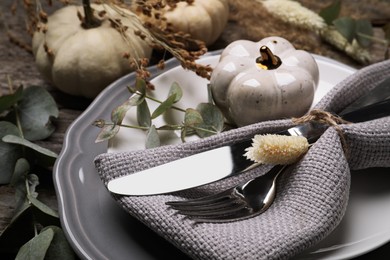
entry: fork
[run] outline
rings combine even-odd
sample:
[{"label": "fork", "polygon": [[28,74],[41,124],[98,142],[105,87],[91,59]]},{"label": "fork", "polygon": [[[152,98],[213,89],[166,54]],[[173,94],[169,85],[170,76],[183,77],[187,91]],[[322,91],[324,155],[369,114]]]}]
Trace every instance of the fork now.
[{"label": "fork", "polygon": [[196,222],[202,222],[217,223],[237,221],[253,217],[263,213],[268,209],[273,202],[276,195],[276,182],[279,176],[288,168],[287,165],[275,165],[270,171],[263,175],[257,177],[221,192],[216,194],[195,199],[180,201],[170,201],[165,203],[171,207],[179,212],[177,213],[187,216]]}]

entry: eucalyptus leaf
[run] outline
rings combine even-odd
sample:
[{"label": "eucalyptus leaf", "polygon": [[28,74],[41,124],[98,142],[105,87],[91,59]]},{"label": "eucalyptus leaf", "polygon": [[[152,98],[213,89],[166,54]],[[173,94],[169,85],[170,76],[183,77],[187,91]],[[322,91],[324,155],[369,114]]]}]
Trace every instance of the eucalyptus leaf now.
[{"label": "eucalyptus leaf", "polygon": [[[208,103],[200,103],[197,107],[197,112],[198,110],[201,115],[203,120],[203,123],[199,125],[199,128],[202,128],[197,130],[197,134],[201,137],[206,137],[212,135],[214,131],[214,133],[221,133],[224,127],[224,117],[222,113],[218,107],[212,104]],[[211,131],[205,131],[201,129],[206,129]]]},{"label": "eucalyptus leaf", "polygon": [[186,110],[184,120],[184,125],[188,127],[194,127],[198,125],[203,123],[203,119],[201,113],[195,109],[189,108],[187,109]]},{"label": "eucalyptus leaf", "polygon": [[39,184],[39,179],[37,175],[33,174],[28,174],[23,178],[14,186],[15,188],[15,213],[23,211],[26,207],[30,207],[30,201],[28,200],[28,196],[34,197],[34,198],[38,197],[38,193],[36,192],[36,188]]},{"label": "eucalyptus leaf", "polygon": [[127,112],[131,107],[137,106],[144,101],[144,97],[138,93],[135,93],[131,95],[129,99],[128,99],[123,103],[119,106],[114,109],[111,114],[111,119],[114,124],[121,124]]},{"label": "eucalyptus leaf", "polygon": [[106,141],[112,138],[119,132],[120,128],[118,125],[107,125],[103,126],[97,137],[95,141],[95,143]]},{"label": "eucalyptus leaf", "polygon": [[14,105],[20,100],[21,100],[23,91],[23,87],[22,86],[18,88],[17,89],[14,93],[7,95],[0,96],[0,114],[6,110],[10,108]]},{"label": "eucalyptus leaf", "polygon": [[30,166],[28,162],[25,158],[19,158],[16,163],[14,172],[11,181],[10,185],[11,184],[15,191],[15,214],[22,211],[28,206],[28,202],[26,198],[27,190],[26,180],[27,180],[28,173],[30,170]]},{"label": "eucalyptus leaf", "polygon": [[142,103],[140,103],[137,107],[137,117],[138,125],[141,126],[146,127],[150,127],[152,122],[151,119],[151,114],[147,103],[145,99],[144,99]]},{"label": "eucalyptus leaf", "polygon": [[46,253],[54,237],[54,231],[50,228],[44,230],[21,247],[15,259],[16,260],[34,259],[35,260],[44,260],[45,258]]},{"label": "eucalyptus leaf", "polygon": [[145,147],[147,149],[156,147],[160,146],[160,139],[157,131],[154,125],[152,125],[147,132]]},{"label": "eucalyptus leaf", "polygon": [[170,108],[172,107],[172,106],[175,102],[176,98],[176,94],[173,94],[170,96],[158,106],[152,114],[152,119],[154,119],[161,115],[162,114]]},{"label": "eucalyptus leaf", "polygon": [[17,111],[22,129],[24,137],[31,141],[40,140],[44,139],[48,137],[54,132],[55,128],[52,122],[52,118],[57,118],[59,113],[57,106],[53,98],[43,87],[36,86],[32,86],[24,89],[22,99],[18,102]]},{"label": "eucalyptus leaf", "polygon": [[23,152],[20,146],[10,143],[2,142],[2,138],[7,135],[12,135],[19,136],[19,131],[17,127],[13,124],[9,122],[5,121],[0,121],[0,170],[1,168],[0,175],[0,184],[8,184],[11,180],[12,176],[14,172],[14,168],[17,160],[23,156]]},{"label": "eucalyptus leaf", "polygon": [[370,21],[365,19],[358,19],[360,20],[356,20],[356,39],[361,46],[364,47],[368,47],[371,43],[371,37],[373,36],[374,32],[373,33],[373,28]]},{"label": "eucalyptus leaf", "polygon": [[10,144],[15,144],[23,146],[28,149],[29,153],[28,154],[31,160],[32,160],[39,165],[45,167],[54,165],[54,163],[57,157],[57,154],[49,150],[31,142],[26,139],[23,138],[15,135],[7,135],[2,138],[3,143],[4,142]]},{"label": "eucalyptus leaf", "polygon": [[28,161],[24,158],[19,158],[21,159],[18,159],[15,165],[14,171],[10,184],[13,187],[17,186],[19,183],[24,182],[30,169],[30,165]]},{"label": "eucalyptus leaf", "polygon": [[355,37],[356,33],[355,35],[356,24],[355,20],[349,17],[342,17],[333,21],[333,23],[337,31],[339,31],[341,35],[342,35],[346,38],[348,42],[352,42],[352,41]]},{"label": "eucalyptus leaf", "polygon": [[34,235],[34,224],[32,211],[31,207],[27,207],[22,211],[17,212],[13,218],[10,223],[2,232],[0,236],[0,255],[5,259],[14,259],[18,251],[21,246],[29,241]]},{"label": "eucalyptus leaf", "polygon": [[194,128],[202,124],[203,123],[203,119],[201,115],[197,110],[191,108],[187,108],[189,109],[186,109],[184,119],[184,125],[181,132],[181,139],[184,143],[186,135],[187,136],[196,133],[196,131]]},{"label": "eucalyptus leaf", "polygon": [[34,219],[43,226],[55,225],[60,226],[60,223],[58,213],[42,202],[29,194],[28,193],[27,197],[32,206],[33,213],[34,215]]},{"label": "eucalyptus leaf", "polygon": [[49,226],[42,229],[45,230],[49,228],[53,230],[54,232],[54,236],[49,248],[48,249],[45,256],[45,259],[50,260],[71,260],[76,259],[76,257],[64,234],[63,230],[57,226]]},{"label": "eucalyptus leaf", "polygon": [[339,0],[335,0],[337,1],[334,1],[319,12],[319,14],[324,20],[328,25],[331,25],[334,20],[339,16],[341,8],[341,1]]},{"label": "eucalyptus leaf", "polygon": [[46,205],[34,197],[29,194],[28,193],[27,197],[34,207],[38,209],[48,215],[53,217],[57,218],[59,217],[57,212],[56,212]]},{"label": "eucalyptus leaf", "polygon": [[168,97],[173,95],[173,94],[177,95],[174,97],[176,97],[174,101],[174,103],[177,103],[182,98],[183,94],[183,92],[180,86],[177,82],[173,82],[170,88],[168,95]]},{"label": "eucalyptus leaf", "polygon": [[15,191],[15,205],[14,214],[16,214],[20,212],[23,212],[25,209],[30,207],[30,205],[26,197],[26,187],[22,187],[22,185],[19,185]]}]

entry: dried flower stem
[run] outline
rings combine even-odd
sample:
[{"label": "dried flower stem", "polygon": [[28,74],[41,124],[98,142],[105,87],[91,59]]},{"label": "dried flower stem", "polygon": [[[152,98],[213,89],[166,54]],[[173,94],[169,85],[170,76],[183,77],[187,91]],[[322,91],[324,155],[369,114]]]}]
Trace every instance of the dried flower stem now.
[{"label": "dried flower stem", "polygon": [[[154,47],[162,49],[170,53],[179,60],[183,68],[191,70],[195,72],[200,76],[206,78],[210,78],[212,67],[201,65],[195,62],[200,56],[207,52],[207,49],[204,42],[192,39],[190,37],[179,32],[172,32],[169,27],[159,25],[149,22],[143,22],[137,14],[124,12],[117,7],[120,5],[113,4],[111,0],[102,0],[101,2],[105,3],[122,16],[133,20],[136,25],[137,30],[135,34],[145,40]],[[157,1],[153,5],[148,1],[138,1],[137,3],[142,6],[145,15],[145,13],[152,16],[151,9],[155,8],[158,9],[164,7],[165,3],[170,5],[179,2],[179,0],[169,1]],[[189,51],[187,47],[188,44],[197,46],[199,50],[193,51]]]}]

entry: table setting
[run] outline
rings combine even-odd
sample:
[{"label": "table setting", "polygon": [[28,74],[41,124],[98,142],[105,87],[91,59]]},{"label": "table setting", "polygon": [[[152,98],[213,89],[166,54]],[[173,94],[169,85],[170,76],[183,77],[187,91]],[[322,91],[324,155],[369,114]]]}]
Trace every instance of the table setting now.
[{"label": "table setting", "polygon": [[[229,34],[237,29],[237,11],[241,4],[231,0],[228,25],[218,38],[211,40],[210,48],[196,59],[195,72],[176,55],[165,59],[163,69],[160,63],[147,66],[148,77],[147,84],[141,82],[139,71],[126,73],[94,93],[64,86],[48,87],[58,99],[65,95],[71,103],[72,94],[83,95],[81,101],[87,104],[77,111],[63,129],[61,141],[50,139],[41,142],[45,147],[59,141],[58,156],[52,169],[56,206],[64,234],[76,257],[82,259],[163,259],[176,256],[181,259],[364,259],[371,256],[385,257],[390,239],[389,207],[390,191],[386,186],[390,164],[389,88],[390,64],[388,58],[378,58],[363,65],[348,53],[343,53],[345,60],[336,60],[339,50],[328,56],[324,53],[333,48],[327,44],[323,52],[304,51],[292,46],[303,46],[274,35],[245,40]],[[301,100],[287,108],[282,116],[244,122],[251,112],[234,111],[234,103],[223,108],[224,98],[216,99],[218,90],[212,88],[220,82],[231,86],[241,78],[248,86],[274,84],[294,85],[292,81],[298,79]],[[254,162],[247,158],[244,166],[228,162],[231,155],[226,155],[219,151],[226,147],[232,150],[238,142],[247,145],[238,149],[240,159],[259,135],[265,137],[269,134],[303,136],[308,141],[303,152],[281,168],[275,167],[280,163]],[[218,124],[216,133],[206,135],[205,125],[197,132],[187,108],[202,112],[200,104],[214,104],[222,110],[222,125]],[[260,209],[248,200],[251,181],[271,174],[272,170],[276,171],[274,191],[260,200],[272,200]],[[214,215],[209,205],[203,212],[199,200],[227,191],[229,200],[234,199],[233,206],[218,201]],[[254,83],[252,76],[240,68],[251,68],[255,63],[255,72],[273,71],[276,77],[260,83]],[[148,110],[155,112],[164,109],[159,115],[152,115],[153,127],[140,121],[140,103],[148,99]],[[254,64],[252,50],[260,50],[266,45],[273,53],[261,54]],[[160,132],[158,141],[150,137],[152,130]],[[258,64],[271,56],[271,64]],[[213,75],[220,63],[224,71]],[[66,100],[63,100],[62,112],[67,113]],[[259,193],[261,181],[257,181],[255,195]],[[230,64],[239,64],[236,75]],[[300,106],[305,106],[304,112],[294,113]],[[44,44],[38,47],[51,56]],[[135,129],[126,125],[141,125],[140,129]],[[219,92],[222,96],[230,91],[224,89]],[[279,58],[282,62],[273,68],[276,63]],[[310,93],[302,94],[306,87]],[[224,57],[236,54],[237,58]],[[162,106],[170,101],[169,108]],[[125,107],[125,113],[117,109]],[[293,103],[293,98],[284,103]],[[311,102],[303,105],[305,99]],[[271,110],[262,116],[272,114]]]}]

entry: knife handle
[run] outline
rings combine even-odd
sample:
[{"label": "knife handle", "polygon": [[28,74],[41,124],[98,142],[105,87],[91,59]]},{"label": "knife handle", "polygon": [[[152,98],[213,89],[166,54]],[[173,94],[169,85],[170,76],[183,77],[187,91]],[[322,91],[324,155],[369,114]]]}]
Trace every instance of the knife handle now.
[{"label": "knife handle", "polygon": [[361,122],[367,121],[383,117],[388,116],[390,115],[390,98],[385,100],[384,100],[374,104],[354,110],[345,114],[340,113],[342,114],[340,116],[345,120],[356,123]]}]

